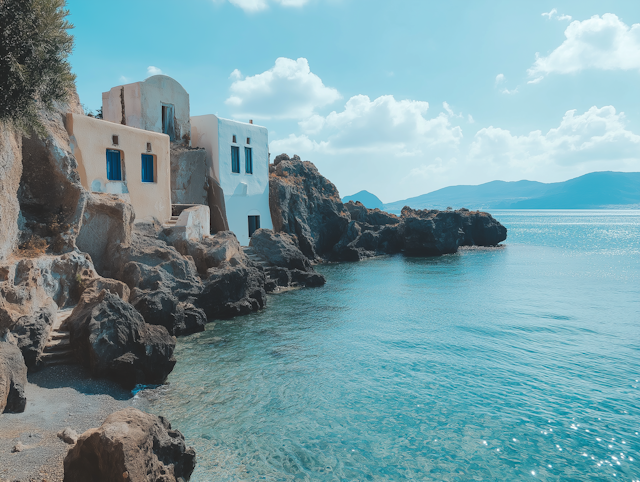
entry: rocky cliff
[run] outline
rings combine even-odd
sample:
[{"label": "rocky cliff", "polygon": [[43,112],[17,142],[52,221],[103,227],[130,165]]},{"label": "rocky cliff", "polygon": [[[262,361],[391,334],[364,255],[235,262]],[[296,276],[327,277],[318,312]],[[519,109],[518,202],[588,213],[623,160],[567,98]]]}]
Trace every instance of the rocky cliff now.
[{"label": "rocky cliff", "polygon": [[353,261],[378,255],[400,253],[428,256],[455,253],[460,246],[495,246],[506,239],[507,230],[489,214],[461,209],[457,211],[415,210],[405,206],[400,217],[377,209],[368,209],[359,202],[343,204],[334,185],[321,175],[313,163],[283,154],[276,157],[274,163],[270,168],[270,205],[274,230],[289,234],[305,255],[312,260],[325,259],[337,261]]}]

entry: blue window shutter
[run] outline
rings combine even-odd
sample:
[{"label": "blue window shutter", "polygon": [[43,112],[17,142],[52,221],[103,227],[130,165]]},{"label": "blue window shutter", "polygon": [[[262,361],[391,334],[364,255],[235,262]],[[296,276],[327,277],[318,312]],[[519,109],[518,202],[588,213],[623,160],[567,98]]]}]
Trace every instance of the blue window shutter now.
[{"label": "blue window shutter", "polygon": [[232,162],[232,172],[237,173],[241,172],[240,171],[239,148],[239,147],[235,146],[231,146]]},{"label": "blue window shutter", "polygon": [[252,148],[245,147],[245,171],[248,175],[253,173],[252,152]]},{"label": "blue window shutter", "polygon": [[141,178],[142,182],[155,182],[154,169],[154,159],[153,155],[142,154],[142,160],[141,165],[142,173]]},{"label": "blue window shutter", "polygon": [[108,148],[106,153],[107,169],[107,179],[113,181],[122,181],[121,162],[120,151],[109,149]]}]

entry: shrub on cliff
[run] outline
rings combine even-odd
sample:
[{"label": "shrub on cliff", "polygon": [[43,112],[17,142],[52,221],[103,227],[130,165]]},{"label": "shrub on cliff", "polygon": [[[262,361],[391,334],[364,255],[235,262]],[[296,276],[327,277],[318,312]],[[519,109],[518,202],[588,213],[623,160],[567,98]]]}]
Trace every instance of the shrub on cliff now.
[{"label": "shrub on cliff", "polygon": [[67,59],[73,48],[73,37],[67,32],[74,26],[66,20],[68,13],[65,0],[0,0],[0,122],[10,124],[27,133],[31,128],[41,130],[37,115],[38,103],[50,109],[55,101],[65,100],[69,90],[74,85],[75,75],[71,73],[71,68]]}]

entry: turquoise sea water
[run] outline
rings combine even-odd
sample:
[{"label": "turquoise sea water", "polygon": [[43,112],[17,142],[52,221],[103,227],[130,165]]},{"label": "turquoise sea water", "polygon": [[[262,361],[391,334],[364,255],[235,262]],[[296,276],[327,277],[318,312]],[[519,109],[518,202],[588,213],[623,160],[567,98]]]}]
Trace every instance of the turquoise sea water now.
[{"label": "turquoise sea water", "polygon": [[392,257],[317,267],[329,279],[325,287],[270,296],[266,311],[209,326],[205,332],[178,340],[177,363],[167,386],[139,394],[137,401],[147,409],[166,416],[197,450],[198,462],[193,481],[288,480],[349,481],[509,481],[532,480],[565,481],[640,481],[640,211],[500,211],[492,214],[510,229],[505,248],[467,249],[457,254],[433,258]]}]

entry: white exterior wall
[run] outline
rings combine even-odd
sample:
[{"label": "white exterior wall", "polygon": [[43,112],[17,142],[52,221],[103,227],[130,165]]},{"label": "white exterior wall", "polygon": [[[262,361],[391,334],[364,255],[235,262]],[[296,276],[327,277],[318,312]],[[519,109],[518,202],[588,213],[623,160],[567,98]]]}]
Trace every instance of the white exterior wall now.
[{"label": "white exterior wall", "polygon": [[[220,119],[213,115],[192,117],[191,123],[194,134],[192,145],[207,149],[207,161],[211,160],[211,169],[217,173],[214,177],[220,184],[224,192],[227,218],[229,229],[234,232],[241,245],[249,246],[248,215],[260,215],[260,228],[273,229],[269,206],[268,133],[266,127],[224,119]],[[240,173],[232,173],[231,168],[231,145],[238,146],[240,151]],[[245,174],[245,147],[252,147],[253,174]],[[247,137],[251,139],[250,145],[246,144]],[[234,134],[236,138],[236,143],[231,142]]]}]

